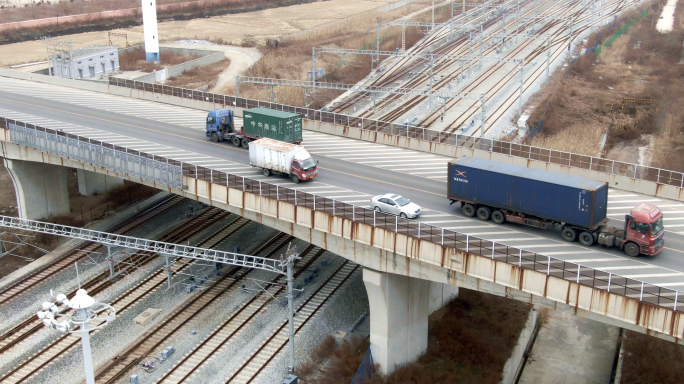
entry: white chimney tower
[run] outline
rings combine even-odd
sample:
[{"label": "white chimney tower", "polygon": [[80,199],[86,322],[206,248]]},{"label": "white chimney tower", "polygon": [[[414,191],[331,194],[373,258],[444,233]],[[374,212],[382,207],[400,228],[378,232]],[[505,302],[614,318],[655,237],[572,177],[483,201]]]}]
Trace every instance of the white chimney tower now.
[{"label": "white chimney tower", "polygon": [[159,52],[158,31],[157,27],[156,0],[142,0],[143,23],[145,44],[146,60],[149,62],[156,62],[160,61]]}]

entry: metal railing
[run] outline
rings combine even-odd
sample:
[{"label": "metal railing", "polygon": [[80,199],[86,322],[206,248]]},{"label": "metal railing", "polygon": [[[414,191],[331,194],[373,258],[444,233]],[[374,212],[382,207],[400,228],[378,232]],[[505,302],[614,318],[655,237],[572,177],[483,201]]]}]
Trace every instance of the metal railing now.
[{"label": "metal railing", "polygon": [[11,142],[42,150],[133,175],[138,177],[178,188],[183,188],[180,163],[167,159],[118,146],[55,130],[35,126],[3,118],[1,125],[9,130]]},{"label": "metal railing", "polygon": [[[569,262],[446,229],[357,206],[340,201],[228,173],[141,152],[135,151],[135,156],[145,159],[153,159],[158,163],[181,168],[184,182],[189,178],[202,180],[319,211],[335,216],[427,241],[461,251],[482,256],[595,288],[609,292],[626,296],[655,305],[684,312],[684,296],[677,291],[584,266],[580,264]],[[22,137],[35,138],[40,137],[44,133],[55,131],[0,117],[0,128],[20,127],[25,129]],[[43,145],[41,149],[45,151],[71,157],[70,152],[57,145]],[[69,139],[79,143],[86,143],[90,139],[69,134]],[[112,145],[102,142],[97,142],[98,146],[111,149]],[[117,147],[118,152],[129,155],[125,148]],[[173,181],[179,174],[173,172]]]},{"label": "metal railing", "polygon": [[305,119],[357,128],[389,135],[421,140],[453,146],[475,149],[554,164],[600,172],[613,175],[654,182],[684,189],[684,173],[606,159],[491,139],[483,139],[470,136],[433,130],[421,127],[393,123],[312,109],[230,96],[163,85],[109,77],[110,85],[145,91],[189,99],[242,108],[252,108],[261,107],[300,114]]}]

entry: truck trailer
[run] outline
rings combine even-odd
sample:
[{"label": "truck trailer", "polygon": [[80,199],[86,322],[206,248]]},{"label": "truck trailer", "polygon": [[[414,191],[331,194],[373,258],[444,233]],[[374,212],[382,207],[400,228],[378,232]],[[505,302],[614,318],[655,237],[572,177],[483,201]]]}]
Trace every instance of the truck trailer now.
[{"label": "truck trailer", "polygon": [[216,142],[227,140],[231,141],[234,146],[248,148],[249,142],[263,138],[268,138],[288,143],[300,144],[302,140],[302,119],[299,114],[279,111],[263,108],[254,108],[243,111],[243,123],[241,127],[236,127],[232,110],[228,109],[213,110],[208,113],[206,125],[206,136]]},{"label": "truck trailer", "polygon": [[314,178],[318,175],[317,169],[318,161],[314,161],[313,159],[303,146],[301,146],[267,138],[263,138],[249,143],[249,148],[250,166],[261,168],[264,176],[269,176],[272,174],[288,176],[295,183],[310,180]]},{"label": "truck trailer", "polygon": [[562,239],[569,242],[579,241],[582,245],[590,246],[596,243],[608,246],[617,246],[630,256],[646,255],[653,256],[662,251],[664,244],[663,214],[656,205],[641,202],[626,215],[624,227],[616,228],[607,226],[608,187],[607,183],[570,175],[534,169],[482,159],[466,157],[448,163],[448,198],[452,204],[460,201],[463,214],[468,217],[476,216],[482,220],[491,220],[498,225],[510,222],[545,229],[560,229]]}]

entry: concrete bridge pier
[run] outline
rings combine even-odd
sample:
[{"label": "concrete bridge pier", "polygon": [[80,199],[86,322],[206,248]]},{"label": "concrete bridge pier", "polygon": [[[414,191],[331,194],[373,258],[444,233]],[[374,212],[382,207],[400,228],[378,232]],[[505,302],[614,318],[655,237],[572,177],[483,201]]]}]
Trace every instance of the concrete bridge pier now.
[{"label": "concrete bridge pier", "polygon": [[81,169],[77,169],[77,173],[79,192],[81,195],[88,196],[102,194],[110,191],[118,187],[123,187],[124,183],[124,180],[119,178]]},{"label": "concrete bridge pier", "polygon": [[68,168],[56,165],[20,160],[12,160],[5,158],[4,163],[9,172],[13,182],[17,199],[17,204],[20,218],[27,219],[44,219],[69,213],[70,209],[67,176]]},{"label": "concrete bridge pier", "polygon": [[370,309],[370,334],[371,350],[374,361],[380,365],[380,373],[384,375],[392,373],[398,365],[414,362],[427,350],[428,342],[428,315],[441,307],[458,294],[458,288],[406,276],[376,271],[364,267],[363,274],[363,280],[368,294]]}]

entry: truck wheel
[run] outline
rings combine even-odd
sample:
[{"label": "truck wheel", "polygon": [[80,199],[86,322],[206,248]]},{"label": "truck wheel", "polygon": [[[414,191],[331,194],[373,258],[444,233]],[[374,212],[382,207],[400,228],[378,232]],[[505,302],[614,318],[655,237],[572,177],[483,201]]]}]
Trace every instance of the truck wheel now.
[{"label": "truck wheel", "polygon": [[213,142],[217,142],[219,141],[219,137],[217,133],[215,132],[214,131],[211,135],[211,139]]},{"label": "truck wheel", "polygon": [[233,136],[232,140],[231,140],[233,145],[237,147],[240,147],[241,145],[241,141],[239,137],[235,136]]},{"label": "truck wheel", "polygon": [[501,210],[497,210],[493,212],[492,213],[491,218],[494,223],[497,224],[501,224],[505,223],[505,215]]},{"label": "truck wheel", "polygon": [[271,175],[271,171],[269,169],[263,168],[262,171],[263,175],[267,177]]},{"label": "truck wheel", "polygon": [[300,181],[299,177],[297,175],[293,175],[292,174],[291,179],[293,183],[298,184]]},{"label": "truck wheel", "polygon": [[561,233],[562,239],[568,242],[573,242],[576,240],[577,236],[577,232],[574,228],[565,227],[562,231]]},{"label": "truck wheel", "polygon": [[465,203],[467,204],[463,205],[462,210],[463,214],[468,217],[472,217],[475,215],[476,211],[475,207],[471,204]]},{"label": "truck wheel", "polygon": [[639,256],[640,252],[640,247],[636,244],[632,242],[628,242],[624,247],[624,251],[628,256],[635,257]]},{"label": "truck wheel", "polygon": [[579,236],[579,243],[585,246],[589,246],[593,245],[594,241],[594,237],[592,233],[585,231],[583,231]]},{"label": "truck wheel", "polygon": [[242,147],[246,149],[250,148],[249,147],[249,140],[245,139],[242,139]]},{"label": "truck wheel", "polygon": [[477,209],[477,215],[480,220],[485,221],[489,220],[491,216],[491,211],[488,207],[484,207],[484,206]]}]

